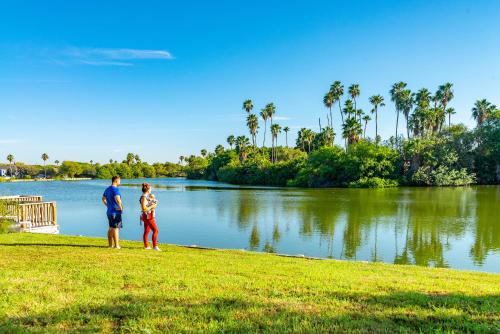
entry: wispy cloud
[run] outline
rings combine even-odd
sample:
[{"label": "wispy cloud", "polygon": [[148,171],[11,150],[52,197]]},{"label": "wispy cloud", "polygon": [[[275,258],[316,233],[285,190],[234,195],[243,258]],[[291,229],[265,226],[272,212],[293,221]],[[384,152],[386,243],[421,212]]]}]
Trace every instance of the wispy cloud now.
[{"label": "wispy cloud", "polygon": [[18,139],[0,139],[0,144],[16,144],[22,142],[22,140]]},{"label": "wispy cloud", "polygon": [[292,119],[290,117],[282,116],[276,116],[272,118],[275,120],[288,120]]},{"label": "wispy cloud", "polygon": [[92,48],[66,47],[60,54],[60,58],[50,60],[54,63],[60,65],[69,65],[74,64],[96,66],[134,66],[134,61],[141,60],[170,60],[174,59],[173,55],[168,51],[164,50],[136,49],[120,48]]}]

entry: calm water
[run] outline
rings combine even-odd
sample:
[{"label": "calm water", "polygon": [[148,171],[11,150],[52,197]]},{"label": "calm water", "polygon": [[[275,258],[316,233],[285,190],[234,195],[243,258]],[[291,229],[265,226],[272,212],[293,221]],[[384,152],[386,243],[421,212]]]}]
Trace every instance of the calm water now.
[{"label": "calm water", "polygon": [[[410,188],[371,190],[367,189],[323,189],[319,190],[247,188],[243,189],[211,182],[176,179],[155,179],[148,182],[165,187],[153,189],[160,203],[157,213],[160,242],[226,248],[246,249],[341,259],[375,261],[500,272],[500,186],[487,186],[464,188]],[[63,234],[105,237],[107,228],[105,209],[100,200],[108,181],[84,181],[80,182],[60,182],[0,183],[0,195],[21,194],[42,194],[46,200],[57,200],[59,225]],[[136,187],[122,187],[122,195],[125,207],[122,238],[140,240],[142,228],[139,224],[139,203],[140,189]],[[144,180],[123,180],[122,183],[140,183]]]}]

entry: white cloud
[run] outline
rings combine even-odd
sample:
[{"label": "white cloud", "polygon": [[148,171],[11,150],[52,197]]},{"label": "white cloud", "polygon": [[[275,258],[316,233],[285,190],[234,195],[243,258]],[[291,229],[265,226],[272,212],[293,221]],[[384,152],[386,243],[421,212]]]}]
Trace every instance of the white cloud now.
[{"label": "white cloud", "polygon": [[170,52],[165,50],[136,49],[120,48],[90,48],[68,47],[61,52],[62,59],[53,59],[52,62],[60,65],[77,64],[96,66],[133,66],[133,60],[150,60],[154,59],[159,60],[172,60],[174,58]]},{"label": "white cloud", "polygon": [[290,117],[282,116],[276,116],[272,118],[274,119],[272,120],[288,120],[292,119]]},{"label": "white cloud", "polygon": [[22,142],[21,140],[17,139],[0,139],[0,144],[16,144]]}]

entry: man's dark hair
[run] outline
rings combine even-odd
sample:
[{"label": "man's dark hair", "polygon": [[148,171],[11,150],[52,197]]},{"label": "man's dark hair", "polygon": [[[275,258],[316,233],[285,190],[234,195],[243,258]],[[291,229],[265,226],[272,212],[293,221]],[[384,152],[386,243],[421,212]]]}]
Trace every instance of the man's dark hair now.
[{"label": "man's dark hair", "polygon": [[112,182],[113,184],[116,180],[121,179],[119,178],[121,177],[116,175],[112,177]]}]

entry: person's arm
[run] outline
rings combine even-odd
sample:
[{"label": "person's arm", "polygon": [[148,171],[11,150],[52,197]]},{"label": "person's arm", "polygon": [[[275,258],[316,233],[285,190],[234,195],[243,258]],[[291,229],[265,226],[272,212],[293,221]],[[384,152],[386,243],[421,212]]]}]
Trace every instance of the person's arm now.
[{"label": "person's arm", "polygon": [[102,201],[105,206],[107,207],[107,201],[105,196],[103,194],[102,199]]},{"label": "person's arm", "polygon": [[121,196],[119,195],[115,195],[115,200],[118,205],[120,211],[123,211],[123,207],[121,199]]}]

